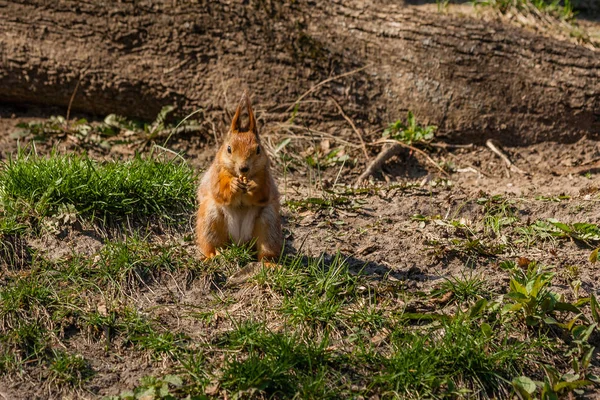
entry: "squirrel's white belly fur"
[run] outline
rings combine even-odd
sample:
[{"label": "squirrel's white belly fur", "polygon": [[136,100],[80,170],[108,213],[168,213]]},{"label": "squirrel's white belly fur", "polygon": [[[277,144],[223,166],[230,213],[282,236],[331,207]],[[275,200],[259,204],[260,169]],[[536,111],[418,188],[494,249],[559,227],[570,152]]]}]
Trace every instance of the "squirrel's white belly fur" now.
[{"label": "squirrel's white belly fur", "polygon": [[227,223],[228,231],[232,241],[237,244],[240,244],[248,242],[252,239],[252,235],[256,219],[258,215],[259,209],[258,207],[239,207],[223,206],[222,208]]},{"label": "squirrel's white belly fur", "polygon": [[[226,221],[228,234],[231,240],[237,244],[242,244],[248,242],[252,239],[252,235],[260,207],[243,205],[241,199],[230,205],[222,205],[214,207],[212,213],[212,218],[216,218],[220,209]],[[199,203],[204,196],[208,196],[209,188],[216,183],[211,182],[211,176],[215,175],[209,170],[202,178],[198,195]],[[213,164],[210,169],[215,168]]]}]

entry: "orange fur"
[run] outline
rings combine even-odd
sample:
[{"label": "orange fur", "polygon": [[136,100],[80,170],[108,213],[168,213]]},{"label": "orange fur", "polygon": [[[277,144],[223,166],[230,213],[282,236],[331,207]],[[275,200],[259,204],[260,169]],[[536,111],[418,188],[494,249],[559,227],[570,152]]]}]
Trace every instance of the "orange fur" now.
[{"label": "orange fur", "polygon": [[[255,240],[259,260],[273,260],[279,257],[283,243],[279,210],[279,194],[270,170],[269,161],[265,151],[261,147],[255,119],[249,102],[245,94],[234,115],[228,136],[217,152],[215,159],[204,176],[198,190],[199,207],[197,212],[196,231],[196,243],[203,256],[207,258],[215,256],[220,248],[232,241],[239,243]],[[245,105],[247,109],[249,122],[245,131],[240,128],[240,115]]]}]

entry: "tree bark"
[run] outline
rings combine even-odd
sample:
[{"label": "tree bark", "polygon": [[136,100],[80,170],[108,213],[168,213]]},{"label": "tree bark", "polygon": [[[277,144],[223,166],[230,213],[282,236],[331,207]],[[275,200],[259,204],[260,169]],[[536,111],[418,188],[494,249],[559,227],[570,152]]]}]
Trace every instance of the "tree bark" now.
[{"label": "tree bark", "polygon": [[368,133],[413,111],[420,122],[438,125],[441,132],[454,141],[482,143],[491,138],[506,144],[525,144],[548,140],[573,141],[583,136],[600,137],[600,53],[578,45],[542,36],[507,25],[486,22],[473,18],[430,13],[389,0],[366,2],[356,0],[276,2],[271,0],[173,1],[146,0],[121,2],[17,0],[0,3],[0,101],[13,104],[32,103],[67,107],[79,80],[72,109],[100,115],[112,113],[152,120],[163,106],[175,104],[180,116],[200,108],[205,119],[220,120],[224,109],[233,108],[245,86],[252,92],[259,116],[265,122],[290,119],[290,107],[300,95],[322,80],[368,65],[366,69],[320,86],[298,105],[295,123],[336,131],[346,124],[328,97],[336,98],[353,121]]}]

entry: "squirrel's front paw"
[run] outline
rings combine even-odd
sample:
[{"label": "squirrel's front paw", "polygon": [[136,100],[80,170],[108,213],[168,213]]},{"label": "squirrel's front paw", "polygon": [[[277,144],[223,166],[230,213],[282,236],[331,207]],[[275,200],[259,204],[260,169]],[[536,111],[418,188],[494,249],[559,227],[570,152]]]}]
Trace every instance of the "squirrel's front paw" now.
[{"label": "squirrel's front paw", "polygon": [[249,180],[246,184],[246,191],[247,193],[251,193],[256,189],[258,188],[258,184],[254,181],[253,180]]},{"label": "squirrel's front paw", "polygon": [[246,190],[246,184],[241,181],[237,178],[235,178],[231,180],[231,185],[230,183],[231,188],[231,192],[234,194],[241,192],[245,192]]}]

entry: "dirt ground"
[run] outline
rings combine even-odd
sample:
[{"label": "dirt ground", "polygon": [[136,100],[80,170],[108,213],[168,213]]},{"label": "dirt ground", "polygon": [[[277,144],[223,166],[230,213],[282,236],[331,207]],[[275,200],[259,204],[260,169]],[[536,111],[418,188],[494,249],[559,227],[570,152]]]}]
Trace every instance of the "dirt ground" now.
[{"label": "dirt ground", "polygon": [[[49,40],[64,40],[65,53],[49,68],[60,72],[63,64],[75,67],[65,76],[3,76],[18,87],[29,85],[29,79],[49,82],[40,89],[62,106],[53,108],[10,103],[0,105],[0,163],[12,158],[20,146],[44,155],[51,151],[86,153],[99,160],[131,158],[137,152],[176,151],[200,174],[210,164],[243,81],[255,89],[253,99],[265,147],[269,150],[281,194],[286,252],[331,258],[340,252],[355,272],[361,271],[371,279],[412,293],[429,292],[451,277],[480,276],[498,293],[508,286],[508,274],[499,267],[500,261],[524,258],[550,265],[557,274],[554,289],[570,301],[600,292],[600,264],[587,261],[592,248],[572,240],[530,242],[511,228],[487,244],[503,248],[496,253],[487,248],[466,249],[462,245],[461,229],[444,223],[450,221],[481,231],[485,200],[497,195],[507,202],[523,226],[552,218],[567,224],[582,222],[600,224],[600,132],[597,49],[576,45],[570,34],[539,26],[539,20],[529,21],[518,16],[476,15],[459,5],[444,14],[433,1],[380,2],[367,6],[362,1],[336,2],[331,8],[318,2],[321,15],[311,20],[304,17],[314,2],[287,2],[252,13],[230,7],[228,0],[206,11],[207,21],[199,21],[186,5],[147,1],[146,7],[157,13],[166,10],[155,27],[139,14],[107,34],[106,14],[124,14],[133,6],[125,2],[114,6],[116,11],[90,5],[81,8],[89,23],[80,25],[78,12],[13,3],[7,24],[28,33],[13,37],[15,53],[30,55],[24,40],[43,47]],[[112,112],[115,97],[132,116],[145,96],[152,99],[145,116],[153,116],[164,104],[203,105],[199,130],[147,141],[144,137],[117,135],[105,141],[65,134],[36,139],[20,135],[18,125],[66,115],[65,99],[70,99],[89,49],[102,55],[75,102],[75,108]],[[277,302],[251,285],[225,289],[237,302],[222,306],[210,327],[185,315],[213,304],[218,292],[211,283],[176,274],[142,292],[133,300],[142,312],[204,344],[231,328],[230,316],[264,315]],[[142,376],[170,374],[172,365],[168,360],[158,361],[115,343],[113,352],[104,352],[101,344],[80,333],[69,338],[68,346],[89,360],[95,373],[82,389],[63,392],[42,383],[44,371],[0,378],[1,399],[98,398],[135,387]],[[388,161],[369,183],[353,188],[357,178],[382,149],[379,141],[386,124],[405,117],[407,109],[442,128],[435,147],[425,149],[435,163],[444,167],[444,174],[421,155],[407,150]],[[24,245],[53,260],[79,254],[93,256],[103,247],[107,237],[92,228],[74,224],[54,234],[26,238]],[[180,243],[188,257],[197,256],[189,239],[194,223],[192,214],[186,227],[152,235],[151,241]],[[17,15],[36,7],[34,19],[43,25],[48,19],[64,12],[64,27],[35,30],[22,23]],[[309,88],[335,74],[366,66],[368,60],[376,66],[320,87],[294,108],[294,102]],[[487,138],[518,146],[501,148],[519,170],[510,168],[484,144]],[[593,16],[581,22],[594,40],[600,41],[600,23]],[[105,117],[72,112],[71,119],[85,118],[95,125]],[[85,38],[89,30],[107,46],[93,47]],[[343,162],[326,158],[334,148],[350,158]],[[32,101],[32,91],[17,91],[12,97]],[[571,289],[572,270],[581,284],[578,294]],[[114,78],[113,86],[94,80],[105,75]],[[272,26],[262,26],[272,14],[281,20]],[[597,349],[592,366],[597,376],[600,370]],[[307,165],[308,156],[319,158],[323,165]],[[143,55],[153,61],[143,65],[135,57]],[[592,344],[600,348],[600,335],[594,334]],[[252,66],[239,72],[239,61]],[[246,43],[236,53],[230,51],[239,43]],[[364,140],[369,160],[365,157],[360,137]],[[103,61],[116,53],[112,65]],[[70,28],[78,35],[62,35]],[[335,97],[347,114],[337,108]]]},{"label": "dirt ground", "polygon": [[[508,286],[508,277],[498,266],[499,261],[526,257],[554,267],[558,273],[556,290],[574,301],[566,275],[559,272],[571,266],[578,266],[581,285],[580,298],[593,293],[600,295],[600,269],[587,261],[591,249],[571,241],[537,243],[530,246],[513,242],[514,236],[497,238],[507,246],[498,256],[449,251],[452,230],[437,224],[434,219],[457,220],[467,225],[480,223],[484,212],[476,199],[499,195],[511,202],[523,222],[554,218],[565,223],[586,222],[600,224],[600,142],[584,138],[574,143],[545,142],[530,146],[507,148],[503,150],[523,173],[510,171],[501,159],[484,146],[453,149],[433,148],[430,155],[436,162],[448,165],[449,174],[445,176],[420,155],[407,152],[390,160],[364,191],[350,190],[365,165],[360,148],[347,146],[348,152],[356,162],[319,169],[297,166],[284,172],[283,163],[272,156],[282,198],[287,251],[316,256],[334,257],[339,251],[356,271],[361,270],[375,280],[396,280],[407,290],[430,292],[445,278],[467,276],[484,276],[490,287],[501,288]],[[149,359],[140,360],[125,348],[117,355],[100,352],[97,343],[89,342],[83,337],[73,337],[69,345],[91,361],[96,374],[83,390],[69,396],[88,398],[116,394],[137,384],[141,376],[167,374],[170,364]],[[175,324],[175,329],[203,341],[229,328],[227,321],[218,322],[210,333],[182,318],[190,306],[199,307],[210,302],[215,294],[200,282],[186,283],[186,277],[175,276],[162,286],[155,286],[136,300],[140,309],[147,311],[166,324]],[[65,257],[74,253],[92,255],[102,247],[104,238],[92,232],[71,229],[61,234],[29,239],[27,245],[51,258]],[[60,112],[56,109],[20,108],[0,108],[0,159],[6,161],[27,139],[15,140],[16,124],[38,120]],[[36,151],[42,155],[54,147],[62,152],[87,151],[97,159],[132,157],[132,149],[127,145],[102,148],[64,136],[34,143]],[[183,154],[184,158],[200,172],[208,166],[216,149],[214,138],[200,137],[176,137],[167,147]],[[0,394],[11,399],[45,398],[55,396],[34,382],[18,378],[4,379],[0,383]],[[259,312],[267,300],[253,294],[247,286],[233,291],[244,308],[228,307],[227,314]],[[334,136],[312,134],[298,147],[333,146],[341,140],[356,144],[356,139],[342,120],[338,127],[346,135]],[[285,130],[267,125],[263,127],[264,140],[271,151],[286,135]],[[310,198],[331,199],[333,206],[313,206],[303,201]],[[193,220],[191,215],[187,233],[184,228],[168,240],[178,240],[192,232]],[[331,127],[313,127],[313,131],[331,131]],[[378,147],[369,148],[371,160],[376,154]],[[193,257],[194,247],[188,243],[185,248]],[[425,220],[415,220],[415,214],[430,218]],[[167,240],[159,236],[153,240]]]}]

